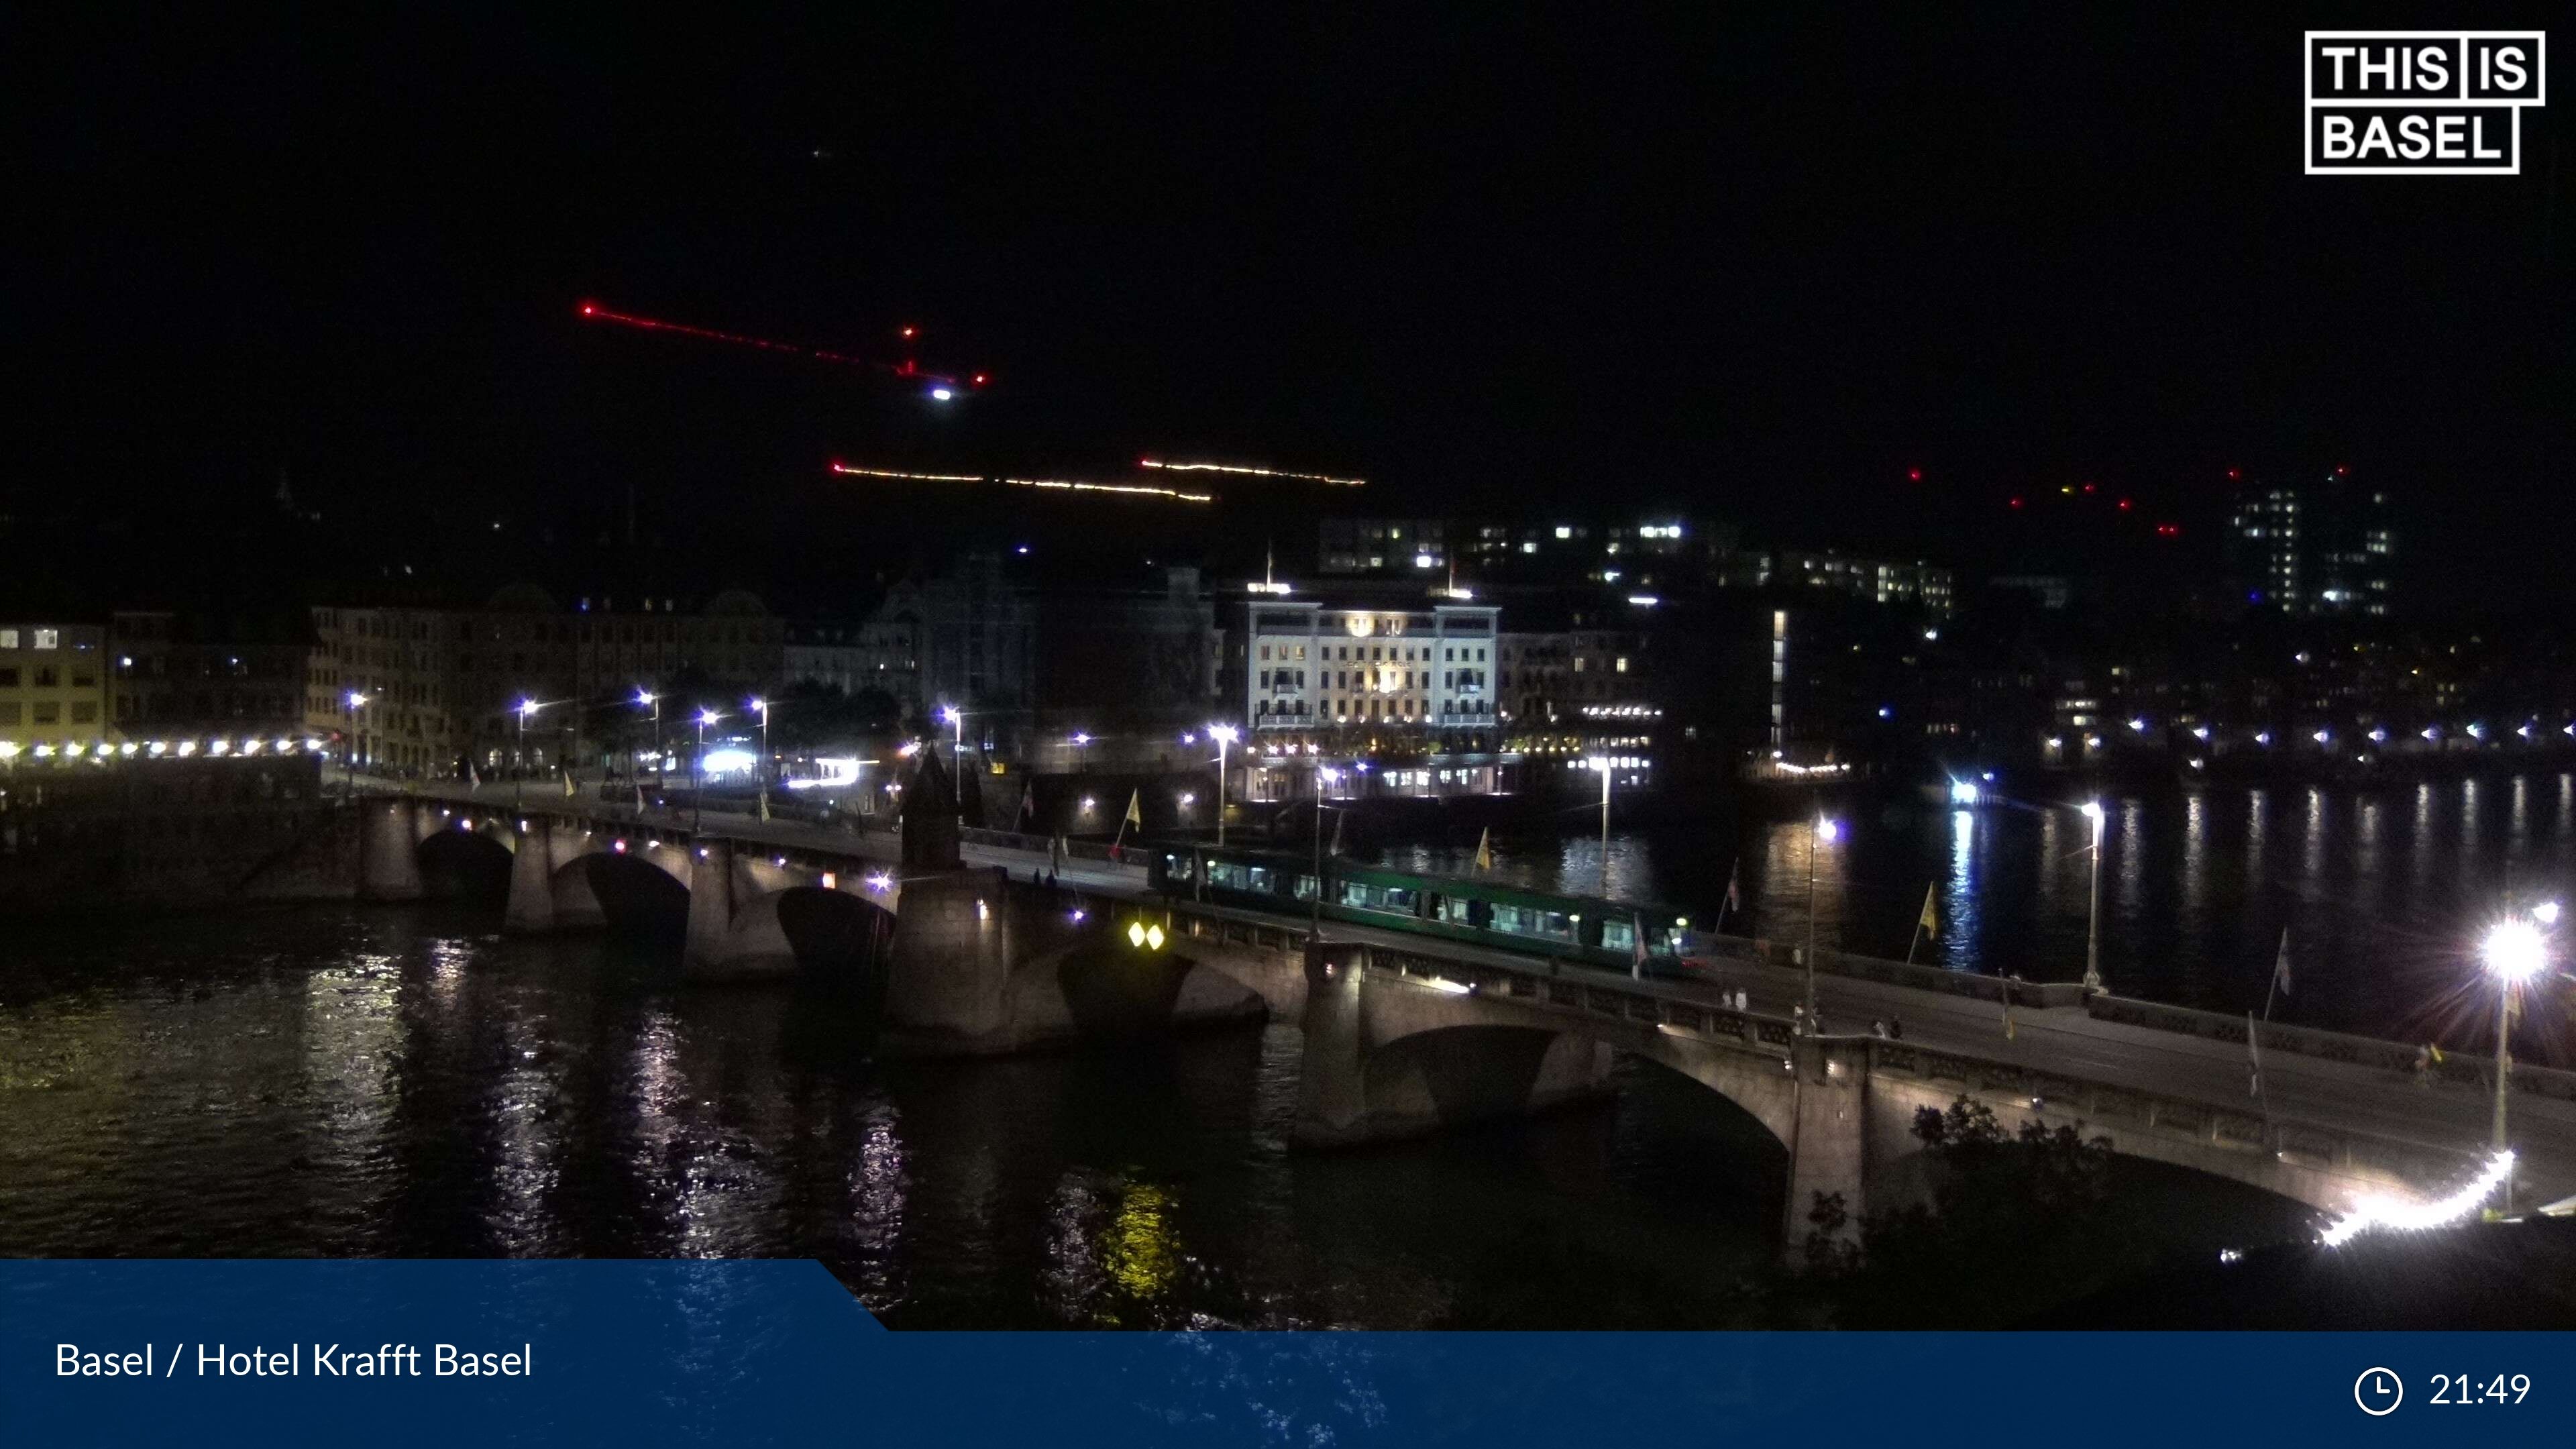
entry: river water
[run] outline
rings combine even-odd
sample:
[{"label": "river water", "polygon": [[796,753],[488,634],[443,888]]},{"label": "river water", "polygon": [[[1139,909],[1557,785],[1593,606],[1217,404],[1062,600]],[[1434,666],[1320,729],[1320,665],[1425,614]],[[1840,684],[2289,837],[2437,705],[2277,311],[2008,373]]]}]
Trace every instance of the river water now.
[{"label": "river water", "polygon": [[[704,990],[681,983],[672,943],[620,937],[506,938],[493,900],[16,924],[0,938],[0,1255],[815,1256],[896,1326],[1724,1326],[1784,1321],[1762,1284],[1780,1216],[1786,1155],[1739,1111],[1656,1067],[1627,1063],[1615,1102],[1366,1152],[1290,1153],[1300,1041],[1287,1024],[972,1063],[878,1061],[861,1002],[810,986]],[[2260,1006],[2280,929],[2291,929],[2295,987],[2275,1015],[2396,1035],[2475,1037],[2483,997],[2465,983],[2464,943],[2506,884],[2536,896],[2568,880],[2576,781],[2552,775],[2398,786],[2379,792],[2217,790],[2111,799],[2104,864],[2104,971],[2124,991],[2232,1010]],[[1921,957],[1956,968],[2065,979],[2081,971],[2090,827],[2069,809],[2007,804],[1970,813],[1857,799],[1836,805],[1849,834],[1815,853],[1821,937],[1901,956],[1928,883],[1943,926]],[[1731,866],[1740,870],[1750,930],[1793,936],[1805,927],[1807,830],[1745,813],[1710,829],[1613,831],[1609,886],[1712,916]],[[2190,1254],[2284,1227],[2281,1212],[2150,1177],[2131,1181],[2140,1224]],[[1591,891],[1605,866],[1593,835],[1500,836],[1498,874]],[[1375,846],[1407,865],[1466,868],[1473,838]],[[2561,1058],[2566,1017],[2543,992],[2526,1053]]]},{"label": "river water", "polygon": [[[2478,979],[2473,949],[2510,890],[2524,902],[2576,900],[2576,772],[2399,782],[2376,788],[2218,787],[2104,795],[2100,969],[2114,991],[2224,1012],[2263,1011],[2285,930],[2292,989],[2269,1004],[2279,1020],[2400,1039],[2492,1049],[2493,997]],[[1858,794],[1823,799],[1839,838],[1815,845],[1806,820],[1723,807],[1706,824],[1621,829],[1615,801],[1605,876],[1611,896],[1663,902],[1703,923],[1716,919],[1732,871],[1744,906],[1722,929],[1798,943],[1808,930],[1810,861],[1817,937],[1824,946],[2040,981],[2080,979],[2085,962],[2092,832],[2079,799],[1993,799],[1974,811]],[[1571,811],[1562,830],[1495,835],[1493,876],[1545,888],[1600,895],[1606,866],[1594,815]],[[1383,861],[1407,869],[1472,872],[1477,833],[1464,828],[1374,848]],[[2572,1065],[2564,983],[2537,994],[2516,1045],[2537,1060]],[[1938,936],[1914,937],[1927,890],[1932,896]]]}]

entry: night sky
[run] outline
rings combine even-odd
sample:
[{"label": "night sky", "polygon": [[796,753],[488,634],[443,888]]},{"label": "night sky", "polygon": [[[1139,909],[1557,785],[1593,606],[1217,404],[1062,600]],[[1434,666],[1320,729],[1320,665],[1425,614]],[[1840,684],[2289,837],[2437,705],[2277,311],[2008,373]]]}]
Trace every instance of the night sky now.
[{"label": "night sky", "polygon": [[[613,533],[633,487],[649,533],[751,558],[777,538],[867,556],[895,510],[950,507],[951,493],[858,490],[822,477],[827,460],[1117,477],[1139,453],[1199,454],[1370,476],[1373,510],[1672,505],[1741,519],[1765,537],[1990,562],[2005,497],[2093,479],[2141,508],[2064,527],[2144,529],[2172,517],[2206,542],[2232,465],[2277,476],[2344,463],[2401,495],[2415,593],[2537,603],[2556,576],[2575,379],[2566,191],[2556,160],[2572,100],[2527,113],[2521,178],[2310,178],[2300,175],[2298,16],[2046,6],[1888,12],[1571,7],[1544,21],[1478,5],[1435,18],[1180,7],[1128,24],[969,6],[741,29],[600,20],[520,25],[334,15],[289,28],[13,17],[8,40],[24,63],[7,273],[18,511],[138,516],[157,528],[265,498],[284,469],[302,501],[420,550],[500,521],[508,539]],[[994,372],[990,394],[944,411],[867,372],[580,323],[579,301],[891,358],[898,324],[928,329],[923,364]],[[2338,10],[2315,24],[2423,24],[2439,16]],[[2507,5],[2479,25],[2546,24],[2544,10]],[[1273,494],[1286,514],[1352,498]]]}]

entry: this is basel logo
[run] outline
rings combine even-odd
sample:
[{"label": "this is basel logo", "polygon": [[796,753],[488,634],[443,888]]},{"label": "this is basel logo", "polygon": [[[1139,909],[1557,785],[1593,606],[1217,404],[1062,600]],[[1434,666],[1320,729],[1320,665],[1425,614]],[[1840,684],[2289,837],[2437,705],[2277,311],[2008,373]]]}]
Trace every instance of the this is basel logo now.
[{"label": "this is basel logo", "polygon": [[2521,167],[2521,111],[2545,103],[2545,33],[2538,31],[2305,31],[2305,170],[2307,174],[2408,175],[2519,175]]}]

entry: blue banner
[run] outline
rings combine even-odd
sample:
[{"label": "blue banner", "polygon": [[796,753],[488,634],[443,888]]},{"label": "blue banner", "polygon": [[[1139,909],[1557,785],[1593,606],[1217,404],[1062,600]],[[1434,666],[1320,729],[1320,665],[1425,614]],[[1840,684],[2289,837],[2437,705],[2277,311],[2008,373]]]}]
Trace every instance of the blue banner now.
[{"label": "blue banner", "polygon": [[19,1261],[0,1263],[0,1444],[290,1445],[996,1443],[1059,1445],[1668,1444],[1839,1442],[1969,1443],[2038,1430],[2090,1444],[2305,1443],[2328,1431],[2382,1437],[2488,1432],[2527,1443],[2564,1442],[2576,1428],[2568,1338],[2543,1333],[1956,1334],[889,1333],[813,1262]]}]

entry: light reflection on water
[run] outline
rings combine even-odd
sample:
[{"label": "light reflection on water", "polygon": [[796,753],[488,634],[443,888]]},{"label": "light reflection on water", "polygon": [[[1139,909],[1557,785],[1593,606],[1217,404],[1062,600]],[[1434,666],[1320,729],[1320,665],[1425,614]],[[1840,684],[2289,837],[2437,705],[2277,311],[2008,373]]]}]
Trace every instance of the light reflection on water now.
[{"label": "light reflection on water", "polygon": [[[2159,788],[2108,797],[2101,957],[2116,990],[2230,1012],[2259,1008],[2281,931],[2289,930],[2295,975],[2304,985],[2284,1010],[2292,1021],[2418,1040],[2472,1027],[2446,1006],[2463,971],[2466,945],[2509,888],[2525,899],[2576,895],[2576,772],[2400,783],[2382,787]],[[1956,969],[2067,981],[2081,976],[2089,889],[2089,831],[2071,783],[2066,800],[2004,800],[1971,812],[1910,800],[1851,796],[1827,801],[1846,833],[1816,855],[1814,908],[1820,943],[1901,958],[1930,884],[1942,904],[1943,936],[1916,955]],[[1808,821],[1793,803],[1777,819],[1729,806],[1708,822],[1613,829],[1608,874],[1626,892],[1702,920],[1714,918],[1730,868],[1739,868],[1745,912],[1725,929],[1790,942],[1804,940],[1808,911]],[[1602,872],[1597,836],[1496,832],[1496,879],[1591,894]],[[1474,830],[1466,827],[1429,838],[1379,841],[1375,853],[1398,867],[1472,874]],[[2568,1061],[2569,1043],[2544,1034],[2533,1046],[2546,1060]]]},{"label": "light reflection on water", "polygon": [[1739,1279],[1772,1255],[1784,1158],[1746,1116],[1670,1073],[1643,1079],[1614,1104],[1355,1154],[1289,1153],[1302,1043],[1289,1025],[1000,1060],[906,1064],[872,1060],[865,1011],[849,995],[791,989],[690,990],[658,951],[609,938],[503,938],[493,909],[426,904],[15,931],[0,947],[0,1255],[815,1256],[898,1326],[1135,1326],[1618,1322],[1642,1301],[1664,1322],[1742,1323]]}]

